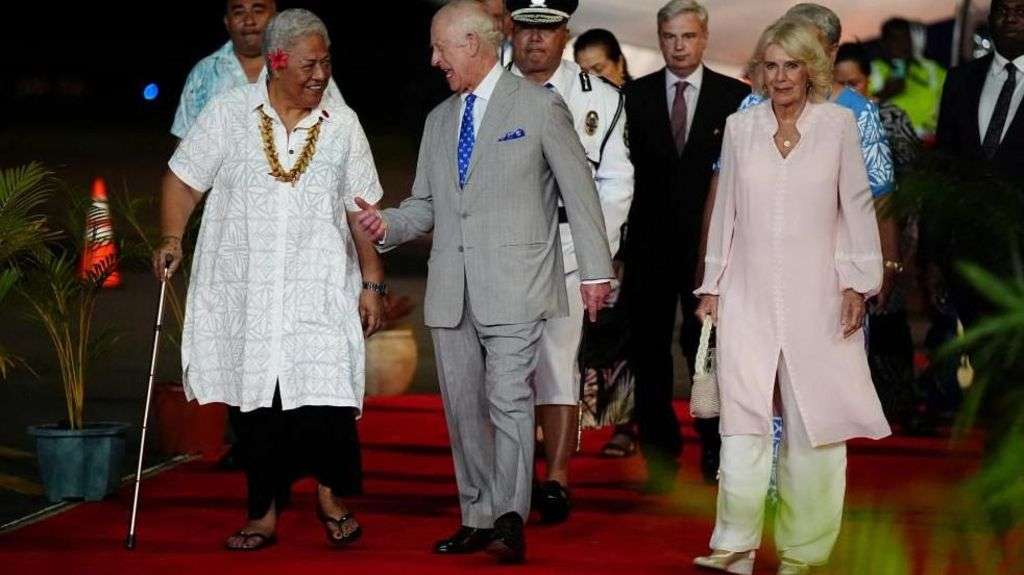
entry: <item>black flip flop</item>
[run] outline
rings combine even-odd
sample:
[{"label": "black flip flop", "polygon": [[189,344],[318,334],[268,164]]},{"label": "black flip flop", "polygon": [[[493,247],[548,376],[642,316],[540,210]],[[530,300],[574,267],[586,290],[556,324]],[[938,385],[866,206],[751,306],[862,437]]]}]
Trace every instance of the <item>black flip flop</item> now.
[{"label": "black flip flop", "polygon": [[336,547],[343,547],[355,542],[362,536],[362,525],[357,525],[356,529],[346,535],[337,538],[335,534],[342,534],[345,530],[342,526],[347,522],[355,519],[354,515],[350,512],[337,519],[330,517],[320,511],[318,516],[324,527],[325,533],[328,543]]},{"label": "black flip flop", "polygon": [[601,456],[608,458],[624,458],[634,456],[637,452],[637,442],[635,438],[624,434],[616,434],[616,436],[621,435],[629,438],[629,445],[624,445],[618,442],[614,441],[615,436],[602,447]]},{"label": "black flip flop", "polygon": [[[229,540],[234,537],[242,537],[243,539],[243,546],[232,546],[227,542],[225,542],[225,549],[232,551],[255,551],[263,549],[276,544],[276,534],[267,535],[255,532],[248,532],[243,529],[237,532],[228,538]],[[253,546],[245,546],[244,543],[249,542],[253,538],[257,539],[257,544]]]}]

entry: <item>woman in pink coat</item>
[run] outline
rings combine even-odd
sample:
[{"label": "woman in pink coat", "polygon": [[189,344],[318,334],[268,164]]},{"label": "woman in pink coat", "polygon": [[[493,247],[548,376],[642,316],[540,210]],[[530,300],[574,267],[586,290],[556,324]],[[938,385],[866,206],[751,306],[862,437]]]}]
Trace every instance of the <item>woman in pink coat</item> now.
[{"label": "woman in pink coat", "polygon": [[878,231],[857,126],[850,111],[826,100],[831,86],[831,66],[815,28],[805,21],[784,18],[765,30],[754,57],[754,87],[767,94],[771,100],[731,116],[727,121],[718,189],[710,230],[698,316],[716,320],[722,443],[716,526],[710,544],[713,554],[695,559],[697,565],[734,573],[750,573],[761,536],[765,499],[772,467],[772,412],[782,413],[785,429],[779,455],[778,486],[781,501],[774,534],[782,561],[779,573],[805,573],[811,566],[825,563],[839,533],[845,492],[846,440],[855,437],[882,438],[890,433],[870,378],[862,329],[866,298],[878,291],[883,273]]}]

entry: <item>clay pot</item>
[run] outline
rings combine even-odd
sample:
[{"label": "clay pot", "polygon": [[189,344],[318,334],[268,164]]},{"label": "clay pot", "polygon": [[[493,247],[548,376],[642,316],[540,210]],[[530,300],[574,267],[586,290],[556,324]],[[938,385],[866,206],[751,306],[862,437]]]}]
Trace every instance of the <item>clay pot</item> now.
[{"label": "clay pot", "polygon": [[399,395],[406,392],[412,383],[418,361],[418,351],[412,328],[401,328],[377,332],[366,341],[366,379],[365,390],[367,396],[388,396]]},{"label": "clay pot", "polygon": [[158,443],[162,452],[169,454],[189,454],[200,453],[208,457],[217,457],[224,448],[227,412],[225,404],[215,403],[200,405],[195,400],[186,401],[183,386],[177,382],[159,382],[154,389],[154,402],[153,407],[155,411]]}]

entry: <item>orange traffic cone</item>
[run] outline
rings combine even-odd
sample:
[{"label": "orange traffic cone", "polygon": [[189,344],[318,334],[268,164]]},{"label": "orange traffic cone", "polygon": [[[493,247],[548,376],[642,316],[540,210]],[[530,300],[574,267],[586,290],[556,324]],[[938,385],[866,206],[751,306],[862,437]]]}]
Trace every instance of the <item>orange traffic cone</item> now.
[{"label": "orange traffic cone", "polygon": [[101,178],[97,178],[93,181],[91,193],[91,207],[86,217],[86,233],[84,253],[81,260],[80,275],[84,278],[94,274],[102,274],[106,275],[102,285],[107,288],[119,287],[122,282],[118,267],[117,250],[114,239],[105,181]]}]

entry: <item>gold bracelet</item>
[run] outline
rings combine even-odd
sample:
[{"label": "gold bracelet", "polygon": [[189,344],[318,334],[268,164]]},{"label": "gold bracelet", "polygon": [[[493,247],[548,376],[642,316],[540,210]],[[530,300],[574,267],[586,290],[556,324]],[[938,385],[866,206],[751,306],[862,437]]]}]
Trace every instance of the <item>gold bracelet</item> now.
[{"label": "gold bracelet", "polygon": [[883,264],[885,269],[890,269],[894,271],[894,273],[899,274],[904,271],[904,267],[902,263],[898,261],[892,260],[885,260]]}]

